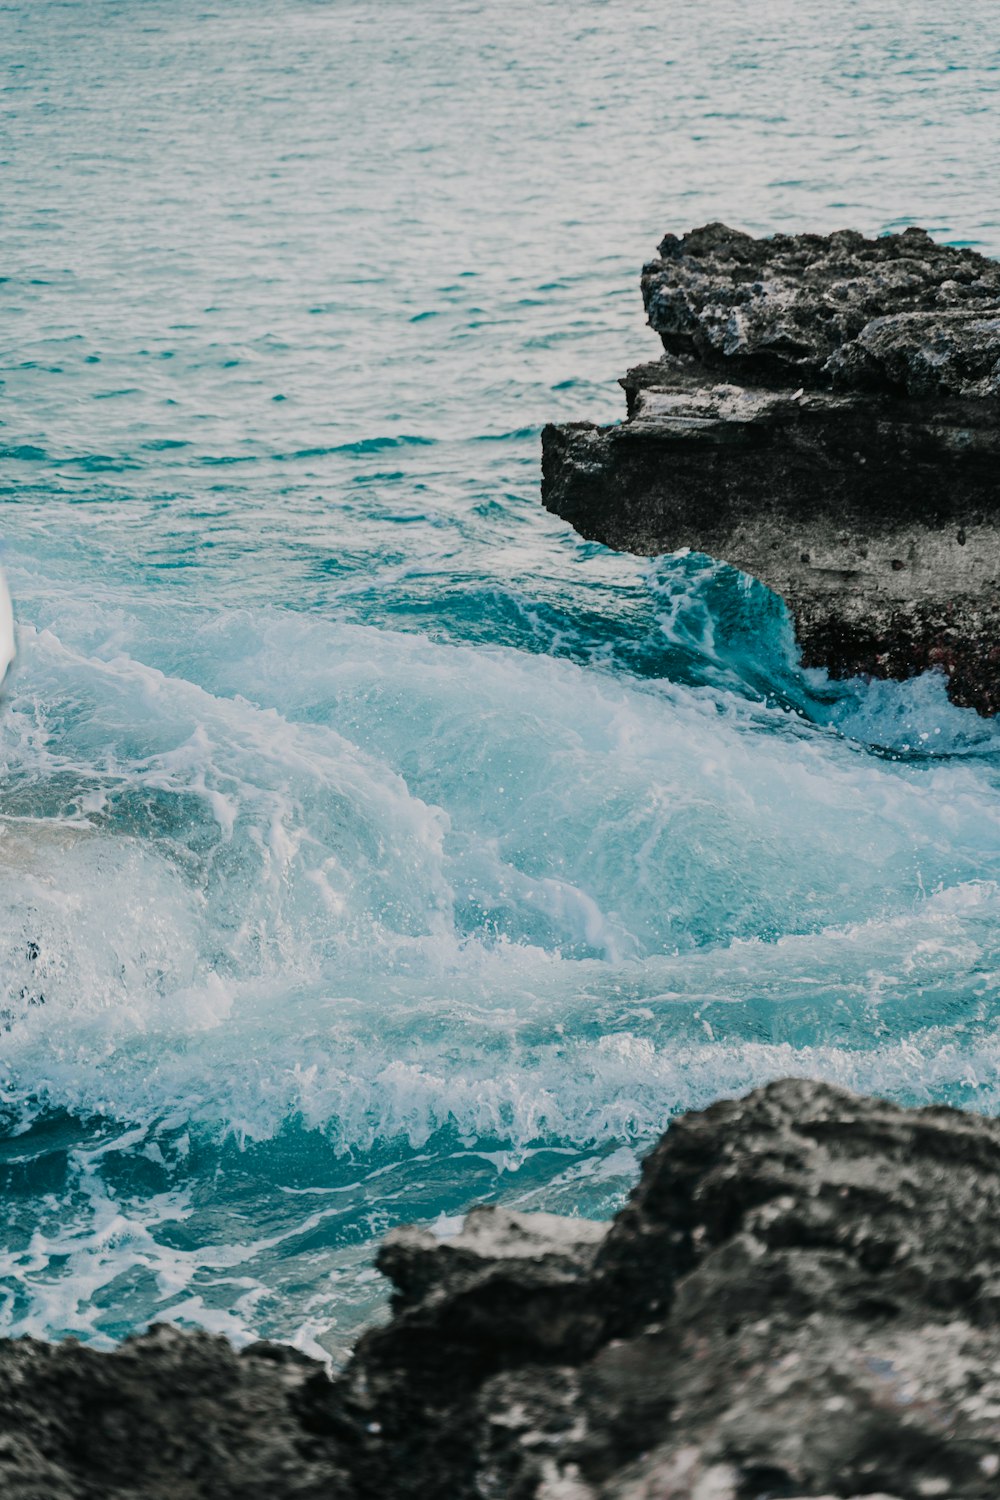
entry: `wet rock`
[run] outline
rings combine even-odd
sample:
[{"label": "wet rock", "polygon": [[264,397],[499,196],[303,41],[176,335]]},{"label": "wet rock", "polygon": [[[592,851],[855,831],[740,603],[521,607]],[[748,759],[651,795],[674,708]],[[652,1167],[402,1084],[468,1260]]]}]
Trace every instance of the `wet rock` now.
[{"label": "wet rock", "polygon": [[7,1500],[231,1500],[331,1500],[354,1495],[330,1438],[311,1432],[296,1407],[311,1379],[329,1383],[321,1367],[283,1346],[259,1344],[238,1355],[224,1338],[159,1326],[110,1353],[97,1352],[70,1340],[54,1346],[30,1339],[0,1342],[0,1494]]},{"label": "wet rock", "polygon": [[621,427],[551,426],[543,431],[543,503],[589,538],[645,555],[690,548],[730,563],[766,583],[788,603],[805,665],[825,666],[836,676],[906,677],[934,667],[947,672],[953,701],[992,714],[1000,705],[1000,547],[997,466],[1000,455],[1000,264],[965,249],[936,245],[921,229],[870,241],[853,232],[755,239],[716,223],[679,239],[669,234],[641,278],[647,313],[665,348],[663,358],[634,369],[624,378],[629,417]]},{"label": "wet rock", "polygon": [[485,1500],[763,1500],[769,1497],[987,1498],[1000,1491],[1000,1122],[945,1109],[906,1110],[815,1083],[787,1081],[676,1120],[644,1165],[640,1184],[612,1225],[478,1208],[450,1241],[410,1228],[389,1236],[379,1261],[396,1285],[393,1320],[362,1338],[346,1370],[335,1378],[294,1352],[262,1344],[237,1355],[219,1338],[160,1330],[111,1354],[25,1341],[0,1345],[0,1489],[18,1500],[138,1496],[318,1496]]},{"label": "wet rock", "polygon": [[[373,1435],[359,1453],[357,1470],[364,1494],[423,1497],[477,1495],[481,1468],[480,1448],[495,1413],[478,1395],[526,1372],[549,1371],[561,1362],[580,1360],[601,1345],[606,1312],[595,1299],[592,1267],[608,1226],[587,1221],[485,1208],[471,1212],[459,1237],[441,1243],[425,1232],[404,1229],[388,1237],[377,1262],[397,1286],[391,1323],[362,1337],[346,1373],[340,1397],[361,1430]],[[503,1430],[513,1414],[503,1397],[495,1415]],[[535,1399],[535,1377],[530,1373],[528,1399]]]},{"label": "wet rock", "polygon": [[[378,1335],[379,1444],[369,1453],[371,1493],[465,1496],[726,1500],[803,1495],[986,1496],[1000,1484],[1000,1124],[946,1110],[909,1112],[816,1084],[787,1082],[677,1121],[644,1166],[641,1184],[596,1249],[588,1229],[577,1269],[543,1241],[520,1316],[552,1275],[537,1307],[537,1338],[509,1355],[505,1301],[493,1302],[496,1314],[465,1323],[458,1309],[471,1288],[511,1281],[525,1262],[504,1256],[430,1290],[423,1312],[442,1331],[452,1323],[479,1330],[480,1362],[470,1364],[465,1338],[457,1341],[458,1378],[429,1383],[422,1354],[415,1365],[394,1324]],[[364,1341],[349,1380],[368,1377],[373,1344]],[[394,1425],[394,1397],[411,1402],[415,1386],[426,1394]],[[446,1333],[436,1359],[446,1366],[454,1335]]]}]

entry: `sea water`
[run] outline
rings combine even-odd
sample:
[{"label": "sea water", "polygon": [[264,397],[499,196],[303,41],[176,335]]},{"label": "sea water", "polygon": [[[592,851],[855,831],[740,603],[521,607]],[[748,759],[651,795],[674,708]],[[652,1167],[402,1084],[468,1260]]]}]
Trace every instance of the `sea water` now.
[{"label": "sea water", "polygon": [[4,560],[18,610],[20,654],[0,722],[0,1331],[110,1342],[159,1318],[339,1356],[385,1298],[371,1256],[384,1231],[414,1219],[446,1232],[475,1201],[605,1216],[623,1200],[643,1151],[676,1112],[793,1073],[899,1097],[1000,1110],[1000,738],[992,724],[949,706],[941,679],[869,686],[799,671],[784,607],[760,586],[701,556],[633,559],[585,542],[539,506],[539,428],[546,419],[619,420],[624,368],[658,352],[641,314],[638,270],[661,236],[718,217],[750,230],[924,227],[946,241],[1000,251],[995,187],[1000,90],[993,7],[913,0],[648,3],[643,0],[11,0],[0,4],[0,420]]}]

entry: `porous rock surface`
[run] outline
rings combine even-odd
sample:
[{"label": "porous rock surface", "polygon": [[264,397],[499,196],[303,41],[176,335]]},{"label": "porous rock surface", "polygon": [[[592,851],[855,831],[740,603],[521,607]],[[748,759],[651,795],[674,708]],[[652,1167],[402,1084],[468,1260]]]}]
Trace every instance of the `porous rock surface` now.
[{"label": "porous rock surface", "polygon": [[459,1236],[443,1243],[424,1230],[398,1230],[385,1242],[379,1262],[397,1286],[390,1323],[363,1336],[348,1367],[334,1378],[301,1356],[264,1344],[236,1355],[222,1338],[157,1330],[111,1354],[24,1341],[0,1345],[0,1492],[14,1500],[96,1497],[415,1497],[482,1500],[763,1500],[767,1497],[988,1497],[1000,1493],[1000,1122],[939,1108],[911,1111],[814,1083],[787,1081],[676,1120],[644,1165],[640,1184],[612,1224],[476,1209]]},{"label": "porous rock surface", "polygon": [[667,353],[695,355],[703,364],[724,367],[733,375],[767,384],[896,390],[910,394],[1000,395],[1000,264],[968,249],[938,245],[920,228],[871,240],[849,229],[828,235],[800,234],[759,239],[714,223],[681,238],[669,233],[642,274],[642,289],[650,326],[660,335]]},{"label": "porous rock surface", "polygon": [[665,354],[627,374],[628,421],[610,429],[583,423],[547,427],[543,434],[543,502],[586,536],[642,555],[692,548],[753,574],[786,598],[806,665],[825,665],[833,674],[905,677],[932,667],[948,672],[953,700],[991,714],[1000,706],[1000,264],[966,249],[938,245],[920,228],[872,240],[852,231],[754,238],[716,223],[680,237],[668,234],[641,277],[649,324],[660,335]]}]

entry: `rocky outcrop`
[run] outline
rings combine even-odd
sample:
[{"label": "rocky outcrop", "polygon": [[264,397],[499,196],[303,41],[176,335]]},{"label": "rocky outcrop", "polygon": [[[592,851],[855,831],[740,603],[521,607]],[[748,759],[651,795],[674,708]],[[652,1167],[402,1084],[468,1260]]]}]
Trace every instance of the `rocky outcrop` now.
[{"label": "rocky outcrop", "polygon": [[4,1500],[328,1500],[353,1495],[335,1441],[309,1424],[310,1394],[318,1384],[325,1398],[331,1386],[322,1367],[283,1345],[255,1345],[238,1355],[224,1338],[160,1326],[141,1337],[128,1340],[114,1354],[96,1352],[69,1339],[56,1347],[32,1339],[0,1341],[0,1493]]},{"label": "rocky outcrop", "polygon": [[940,246],[919,228],[870,241],[851,231],[755,239],[716,223],[680,238],[668,234],[641,278],[647,314],[664,347],[663,357],[626,375],[628,419],[618,427],[550,426],[543,433],[543,503],[589,538],[645,555],[691,548],[732,564],[773,588],[789,605],[805,665],[824,665],[835,675],[910,676],[934,666],[948,672],[953,700],[995,714],[1000,700],[1000,265],[966,249]]},{"label": "rocky outcrop", "polygon": [[236,1355],[223,1339],[159,1329],[111,1354],[25,1341],[0,1345],[0,1490],[9,1499],[226,1500],[254,1496],[372,1500],[760,1500],[780,1496],[987,1497],[1000,1493],[1000,1122],[939,1108],[909,1111],[818,1084],[789,1081],[677,1120],[644,1164],[641,1182],[612,1225],[480,1208],[451,1241],[412,1228],[389,1235],[379,1261],[396,1286],[392,1321],[362,1338],[347,1369],[335,1378],[293,1351],[261,1344]]}]

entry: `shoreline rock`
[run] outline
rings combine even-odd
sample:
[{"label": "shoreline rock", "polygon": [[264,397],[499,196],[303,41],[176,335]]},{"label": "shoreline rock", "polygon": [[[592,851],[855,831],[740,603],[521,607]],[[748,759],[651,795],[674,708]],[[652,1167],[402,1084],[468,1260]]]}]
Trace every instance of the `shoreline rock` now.
[{"label": "shoreline rock", "polygon": [[1000,1486],[1000,1122],[944,1108],[908,1110],[816,1083],[788,1080],[676,1120],[643,1165],[641,1181],[611,1225],[477,1208],[451,1241],[411,1227],[388,1236],[378,1262],[396,1285],[392,1321],[363,1335],[345,1371],[330,1378],[320,1365],[282,1346],[257,1344],[237,1354],[223,1338],[160,1328],[104,1355],[75,1343],[0,1342],[0,1475],[9,1500],[161,1500],[408,1497],[455,1500],[755,1500],[784,1496],[988,1497]]},{"label": "shoreline rock", "polygon": [[665,354],[626,374],[627,418],[621,426],[549,425],[542,437],[542,502],[588,538],[647,556],[690,547],[758,577],[788,603],[805,666],[825,666],[833,676],[908,677],[933,667],[946,671],[953,701],[993,715],[1000,705],[1000,264],[965,249],[938,245],[920,229],[869,241],[851,231],[757,239],[715,223],[680,238],[668,234],[641,277],[644,303]]}]

